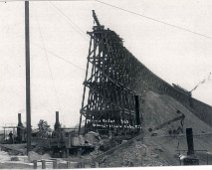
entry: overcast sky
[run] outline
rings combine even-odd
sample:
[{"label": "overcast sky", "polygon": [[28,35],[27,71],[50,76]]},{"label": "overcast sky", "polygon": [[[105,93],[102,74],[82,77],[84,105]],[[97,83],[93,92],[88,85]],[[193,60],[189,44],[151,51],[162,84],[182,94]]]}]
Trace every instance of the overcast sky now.
[{"label": "overcast sky", "polygon": [[[89,38],[85,31],[91,31],[93,24],[91,9],[95,9],[101,24],[117,32],[124,40],[124,45],[144,64],[157,75],[169,83],[173,83],[178,84],[188,90],[190,90],[199,82],[208,76],[212,69],[212,23],[212,0],[140,0],[109,0],[111,1],[102,0],[102,2],[109,3],[122,8],[163,22],[190,30],[190,32],[170,26],[136,15],[128,13],[95,1],[66,1],[58,2],[54,1],[50,2],[30,2],[31,70],[31,83],[32,125],[35,126],[40,119],[47,120],[52,126],[55,121],[55,111],[60,110],[60,122],[68,127],[77,124],[79,120],[79,111],[81,107],[82,93],[83,88],[82,84],[85,74],[86,57],[88,52]],[[17,113],[21,112],[23,116],[23,123],[25,120],[25,62],[24,21],[24,1],[0,3],[0,86],[0,126],[17,123]],[[207,103],[212,105],[212,83],[211,79],[204,84],[198,87],[193,93],[194,97]],[[196,32],[205,36],[195,34]]]}]

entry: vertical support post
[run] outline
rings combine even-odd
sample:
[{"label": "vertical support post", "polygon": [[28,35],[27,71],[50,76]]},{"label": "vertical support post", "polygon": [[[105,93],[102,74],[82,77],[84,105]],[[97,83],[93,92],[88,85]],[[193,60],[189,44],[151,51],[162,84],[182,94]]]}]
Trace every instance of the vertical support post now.
[{"label": "vertical support post", "polygon": [[139,106],[140,108],[139,103],[139,96],[135,95],[135,108],[136,120],[136,124],[139,125],[141,124],[140,119],[140,117]]},{"label": "vertical support post", "polygon": [[29,1],[25,1],[25,51],[26,49],[25,53],[26,75],[26,113],[27,131],[27,154],[29,153],[31,146],[31,110],[30,93],[30,46],[29,29]]},{"label": "vertical support post", "polygon": [[188,150],[187,155],[193,155],[194,154],[194,150],[193,135],[192,128],[186,128],[186,136],[187,140]]},{"label": "vertical support post", "polygon": [[53,169],[58,169],[57,159],[53,161]]},{"label": "vertical support post", "polygon": [[99,163],[97,162],[95,162],[95,168],[99,168]]},{"label": "vertical support post", "polygon": [[33,168],[36,169],[37,169],[37,160],[34,160],[33,163]]},{"label": "vertical support post", "polygon": [[66,149],[66,156],[68,159],[69,155],[69,149]]},{"label": "vertical support post", "polygon": [[41,160],[42,164],[42,169],[46,169],[46,161],[45,160]]},{"label": "vertical support post", "polygon": [[208,164],[208,150],[207,152],[207,166]]},{"label": "vertical support post", "polygon": [[71,168],[71,164],[70,161],[67,161],[67,167],[68,169]]},{"label": "vertical support post", "polygon": [[[89,60],[90,54],[92,43],[92,39],[90,39],[89,47],[87,61],[88,59],[86,66],[86,71],[85,80],[84,81],[88,80],[87,79],[89,66]],[[82,102],[81,107],[83,108],[84,107],[84,103],[86,90],[86,86],[84,84],[83,93]],[[82,133],[81,132],[82,117],[83,116],[81,112],[82,111],[81,109],[80,114],[79,127],[78,134]]]}]

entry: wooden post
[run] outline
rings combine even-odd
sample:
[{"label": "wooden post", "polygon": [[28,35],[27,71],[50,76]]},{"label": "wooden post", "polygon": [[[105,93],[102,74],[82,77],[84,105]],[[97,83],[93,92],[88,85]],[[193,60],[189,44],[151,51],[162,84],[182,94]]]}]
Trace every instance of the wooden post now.
[{"label": "wooden post", "polygon": [[95,168],[99,168],[99,163],[97,162],[95,162]]},{"label": "wooden post", "polygon": [[79,168],[85,168],[85,164],[83,160],[81,163],[80,161],[80,165],[81,167]]},{"label": "wooden post", "polygon": [[37,169],[37,160],[34,160],[33,163],[33,168],[36,169]]},{"label": "wooden post", "polygon": [[53,163],[53,169],[58,169],[58,167],[57,160],[54,160]]},{"label": "wooden post", "polygon": [[27,133],[27,154],[29,153],[31,146],[31,110],[30,93],[30,46],[29,29],[29,2],[27,1],[25,1],[25,55],[26,73],[26,111]]},{"label": "wooden post", "polygon": [[69,161],[67,161],[67,167],[68,169],[71,168],[71,162]]},{"label": "wooden post", "polygon": [[208,151],[207,153],[207,166],[208,164]]},{"label": "wooden post", "polygon": [[67,149],[66,152],[66,156],[68,159],[69,155],[69,149]]},{"label": "wooden post", "polygon": [[46,169],[46,161],[45,160],[41,160],[42,164],[42,169]]}]

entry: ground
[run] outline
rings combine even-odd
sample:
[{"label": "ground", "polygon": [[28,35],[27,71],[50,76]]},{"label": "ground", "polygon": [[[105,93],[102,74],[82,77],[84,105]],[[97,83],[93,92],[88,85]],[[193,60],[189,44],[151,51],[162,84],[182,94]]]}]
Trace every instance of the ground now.
[{"label": "ground", "polygon": [[[177,151],[180,150],[187,150],[187,143],[185,133],[185,128],[193,128],[194,140],[194,146],[195,150],[202,150],[195,153],[200,160],[200,164],[204,165],[208,164],[212,164],[211,157],[212,159],[212,128],[204,122],[197,117],[180,103],[171,97],[165,95],[161,95],[156,93],[152,91],[148,91],[143,98],[143,101],[141,107],[144,123],[144,135],[140,135],[140,138],[136,138],[133,142],[131,142],[120,149],[120,147],[112,153],[108,155],[103,156],[99,161],[101,167],[115,167],[138,166],[161,166],[180,165],[179,155],[181,154],[186,155],[186,151]],[[168,130],[173,130],[182,125],[180,120],[176,121],[169,124],[160,129],[153,132],[149,132],[149,128],[153,129],[161,124],[170,120],[174,118],[180,114],[176,111],[178,110],[186,116],[183,123],[183,132],[176,135],[170,135]]]},{"label": "ground", "polygon": [[[180,103],[171,97],[166,95],[161,95],[152,91],[148,91],[142,98],[141,112],[143,117],[143,122],[144,122],[142,134],[130,140],[124,142],[120,145],[112,149],[105,153],[97,149],[93,152],[87,155],[79,156],[71,156],[67,159],[72,162],[84,162],[86,167],[110,167],[155,166],[161,166],[180,165],[179,155],[186,155],[187,143],[185,133],[185,128],[193,128],[194,146],[195,150],[200,150],[195,153],[198,158],[201,165],[212,164],[212,127],[211,127],[197,117],[189,110]],[[11,157],[6,152],[0,151],[0,168],[25,168],[29,169],[34,167],[28,162],[26,163],[23,159],[19,161],[11,161]],[[156,130],[154,129],[180,115],[184,113],[185,117],[183,122],[179,120],[171,122]],[[178,134],[170,134],[169,131],[176,129],[181,126],[183,131]],[[151,127],[152,131],[149,130]]]}]

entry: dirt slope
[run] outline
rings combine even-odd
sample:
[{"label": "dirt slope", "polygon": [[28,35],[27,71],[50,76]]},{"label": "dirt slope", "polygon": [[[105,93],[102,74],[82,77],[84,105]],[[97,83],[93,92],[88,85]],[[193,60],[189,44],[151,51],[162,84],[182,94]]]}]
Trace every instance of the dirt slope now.
[{"label": "dirt slope", "polygon": [[[145,126],[145,129],[152,128],[172,119],[180,115],[177,113],[177,109],[178,110],[185,115],[184,123],[183,127],[185,131],[185,128],[192,127],[194,133],[199,133],[206,132],[204,133],[212,132],[212,127],[208,125],[204,122],[201,120],[185,107],[180,103],[171,97],[166,95],[160,95],[151,91],[148,91],[143,98],[143,102],[140,107],[140,109],[142,112],[143,117]],[[175,128],[180,125],[180,121],[179,121],[175,123],[172,123],[165,128],[165,130],[163,127],[164,132],[167,134],[169,128]]]},{"label": "dirt slope", "polygon": [[[132,166],[147,166],[176,165],[180,165],[179,159],[179,151],[175,150],[187,150],[187,143],[185,133],[185,129],[189,127],[193,127],[194,141],[194,146],[196,150],[207,150],[212,153],[212,127],[211,127],[197,117],[190,111],[180,103],[171,97],[164,95],[160,95],[152,91],[148,91],[142,98],[142,103],[140,107],[143,116],[145,135],[143,139],[137,140],[130,144],[126,147],[121,150],[117,150],[110,155],[103,158],[100,162],[100,167],[109,167]],[[185,115],[183,127],[183,132],[177,135],[171,135],[167,132],[181,126],[181,122],[179,120],[172,123],[168,124],[159,130],[153,132],[149,132],[149,128],[155,129],[153,128],[157,126],[178,116],[179,116],[179,111]],[[206,164],[207,158],[206,152],[197,152],[197,156],[198,156],[200,160],[200,164]],[[208,163],[212,165],[212,157],[209,153],[208,157],[209,161]],[[180,154],[186,154],[186,152],[181,152]],[[156,132],[155,136],[151,135]]]}]

